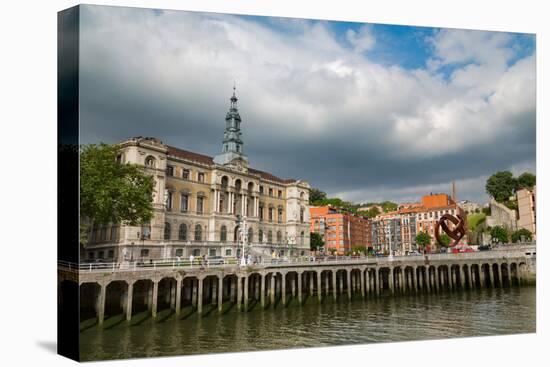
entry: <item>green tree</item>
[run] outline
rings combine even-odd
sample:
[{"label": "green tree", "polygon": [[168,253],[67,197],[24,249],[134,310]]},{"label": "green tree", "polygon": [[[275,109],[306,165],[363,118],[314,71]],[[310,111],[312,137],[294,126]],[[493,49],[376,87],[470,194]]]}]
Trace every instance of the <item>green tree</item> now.
[{"label": "green tree", "polygon": [[505,228],[504,228],[500,226],[495,226],[491,228],[490,233],[491,237],[500,243],[507,243],[508,241],[508,234]]},{"label": "green tree", "polygon": [[380,212],[377,206],[374,206],[367,210],[364,215],[367,217],[372,219],[373,218],[377,216]]},{"label": "green tree", "polygon": [[500,171],[490,176],[486,183],[486,192],[494,198],[498,202],[502,203],[508,200],[514,193],[517,186],[517,182],[510,171]]},{"label": "green tree", "polygon": [[352,252],[355,252],[357,254],[362,253],[363,255],[367,251],[365,246],[356,245],[352,247]]},{"label": "green tree", "polygon": [[526,172],[525,172],[517,178],[517,188],[531,188],[535,186],[536,184],[536,176],[530,173]]},{"label": "green tree", "polygon": [[431,239],[430,235],[426,232],[419,232],[416,236],[416,243],[418,247],[424,249],[431,243]]},{"label": "green tree", "polygon": [[397,206],[399,206],[395,203],[390,201],[385,201],[379,204],[383,208],[384,212],[391,212],[397,210]]},{"label": "green tree", "polygon": [[319,189],[315,188],[311,188],[309,194],[309,202],[312,206],[315,202],[317,202],[328,199],[327,198],[327,194]]},{"label": "green tree", "polygon": [[154,187],[154,178],[144,173],[139,166],[132,164],[122,164],[117,162],[118,149],[116,145],[98,144],[86,145],[81,148],[80,155],[80,209],[81,231],[81,242],[87,242],[86,234],[91,224],[125,223],[131,225],[136,225],[149,221],[153,215],[152,198]]},{"label": "green tree", "polygon": [[448,247],[451,242],[451,238],[446,234],[444,233],[439,236],[441,242],[444,247]]},{"label": "green tree", "polygon": [[520,228],[522,229],[517,230],[512,233],[511,238],[512,242],[518,242],[522,241],[522,236],[524,240],[524,241],[529,242],[532,240],[532,233],[528,230],[524,228]]},{"label": "green tree", "polygon": [[310,235],[310,249],[313,250],[318,250],[323,247],[324,247],[324,242],[321,235],[319,233],[315,232],[311,232]]}]

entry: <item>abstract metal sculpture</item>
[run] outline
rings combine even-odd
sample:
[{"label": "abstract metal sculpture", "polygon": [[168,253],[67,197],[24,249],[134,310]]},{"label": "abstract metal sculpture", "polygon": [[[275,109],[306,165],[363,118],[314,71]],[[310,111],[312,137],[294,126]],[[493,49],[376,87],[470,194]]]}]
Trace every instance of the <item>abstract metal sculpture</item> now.
[{"label": "abstract metal sculpture", "polygon": [[[456,246],[465,234],[466,232],[466,219],[463,212],[459,207],[457,216],[455,216],[448,214],[444,214],[436,224],[435,227],[435,237],[439,245],[445,247],[451,247]],[[454,241],[448,245],[443,243],[440,237],[440,228]],[[453,225],[450,228],[449,223]]]}]

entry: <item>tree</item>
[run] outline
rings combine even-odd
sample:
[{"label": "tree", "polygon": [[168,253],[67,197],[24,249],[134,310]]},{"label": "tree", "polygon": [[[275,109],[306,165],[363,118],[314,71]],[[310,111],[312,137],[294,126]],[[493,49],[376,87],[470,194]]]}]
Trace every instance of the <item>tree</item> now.
[{"label": "tree", "polygon": [[511,238],[512,242],[522,242],[520,241],[530,242],[532,239],[532,233],[528,230],[524,228],[522,228],[512,233]]},{"label": "tree", "polygon": [[326,200],[327,198],[327,194],[319,189],[315,188],[311,188],[309,194],[309,203],[312,204],[319,201]]},{"label": "tree", "polygon": [[500,226],[495,226],[491,228],[490,233],[490,234],[492,238],[493,239],[499,243],[507,243],[508,241],[508,234],[505,228],[504,228]]},{"label": "tree", "polygon": [[397,210],[397,206],[399,206],[395,203],[390,201],[385,201],[379,204],[383,208],[384,212],[391,212]]},{"label": "tree", "polygon": [[324,242],[321,235],[319,233],[315,232],[311,232],[310,235],[310,249],[313,250],[318,250],[323,247],[324,247]]},{"label": "tree", "polygon": [[442,234],[441,234],[439,238],[441,242],[444,247],[448,247],[451,242],[451,238],[446,234],[444,233]]},{"label": "tree", "polygon": [[416,237],[416,243],[418,247],[426,249],[425,248],[431,243],[431,239],[430,235],[426,232],[419,232]]},{"label": "tree", "polygon": [[514,193],[517,186],[517,182],[510,171],[500,171],[490,176],[486,183],[486,192],[494,198],[498,202],[502,203],[508,200]]},{"label": "tree", "polygon": [[373,206],[368,210],[366,211],[365,216],[372,219],[373,218],[377,216],[380,212],[377,206]]},{"label": "tree", "polygon": [[102,225],[113,223],[124,223],[130,225],[137,225],[149,221],[153,216],[152,198],[154,187],[154,178],[144,173],[139,166],[132,164],[122,164],[117,162],[118,149],[116,145],[103,144],[82,146],[80,153],[80,208],[81,230],[81,242],[87,242],[86,235],[91,224]]},{"label": "tree", "polygon": [[535,186],[536,184],[536,176],[530,173],[526,172],[525,172],[517,178],[517,188],[531,188]]}]

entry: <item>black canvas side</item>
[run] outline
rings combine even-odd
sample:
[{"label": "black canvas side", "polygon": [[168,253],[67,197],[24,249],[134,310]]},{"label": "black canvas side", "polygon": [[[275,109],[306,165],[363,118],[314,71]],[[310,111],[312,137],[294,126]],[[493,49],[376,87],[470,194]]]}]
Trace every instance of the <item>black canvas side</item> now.
[{"label": "black canvas side", "polygon": [[[58,194],[58,223],[57,227],[58,243],[57,248],[58,262],[78,263],[79,259],[79,156],[78,152],[79,144],[79,7],[77,6],[58,12],[58,58],[57,62],[58,82],[58,170],[57,178]],[[79,360],[79,289],[77,277],[70,280],[66,272],[61,271],[58,264],[58,353],[74,360]]]}]

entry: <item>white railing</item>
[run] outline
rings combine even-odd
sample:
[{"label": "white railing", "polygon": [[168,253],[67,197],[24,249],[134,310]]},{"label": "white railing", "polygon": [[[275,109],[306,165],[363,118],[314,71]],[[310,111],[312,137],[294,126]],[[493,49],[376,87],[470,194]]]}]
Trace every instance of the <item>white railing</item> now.
[{"label": "white railing", "polygon": [[[332,256],[320,257],[310,256],[287,258],[264,258],[248,262],[246,266],[269,267],[276,267],[330,264],[353,264],[386,263],[417,260],[451,260],[474,259],[492,258],[509,255],[520,256],[528,254],[534,255],[536,250],[533,244],[525,244],[521,246],[503,246],[492,250],[460,253],[435,253],[423,255],[378,256],[374,257],[358,256]],[[192,261],[185,259],[171,258],[167,259],[153,259],[141,261],[125,262],[108,262],[74,263],[59,261],[58,267],[84,272],[125,271],[144,271],[170,269],[202,269],[234,267],[239,265],[239,259],[233,258],[215,258],[204,261],[199,258]]]}]

